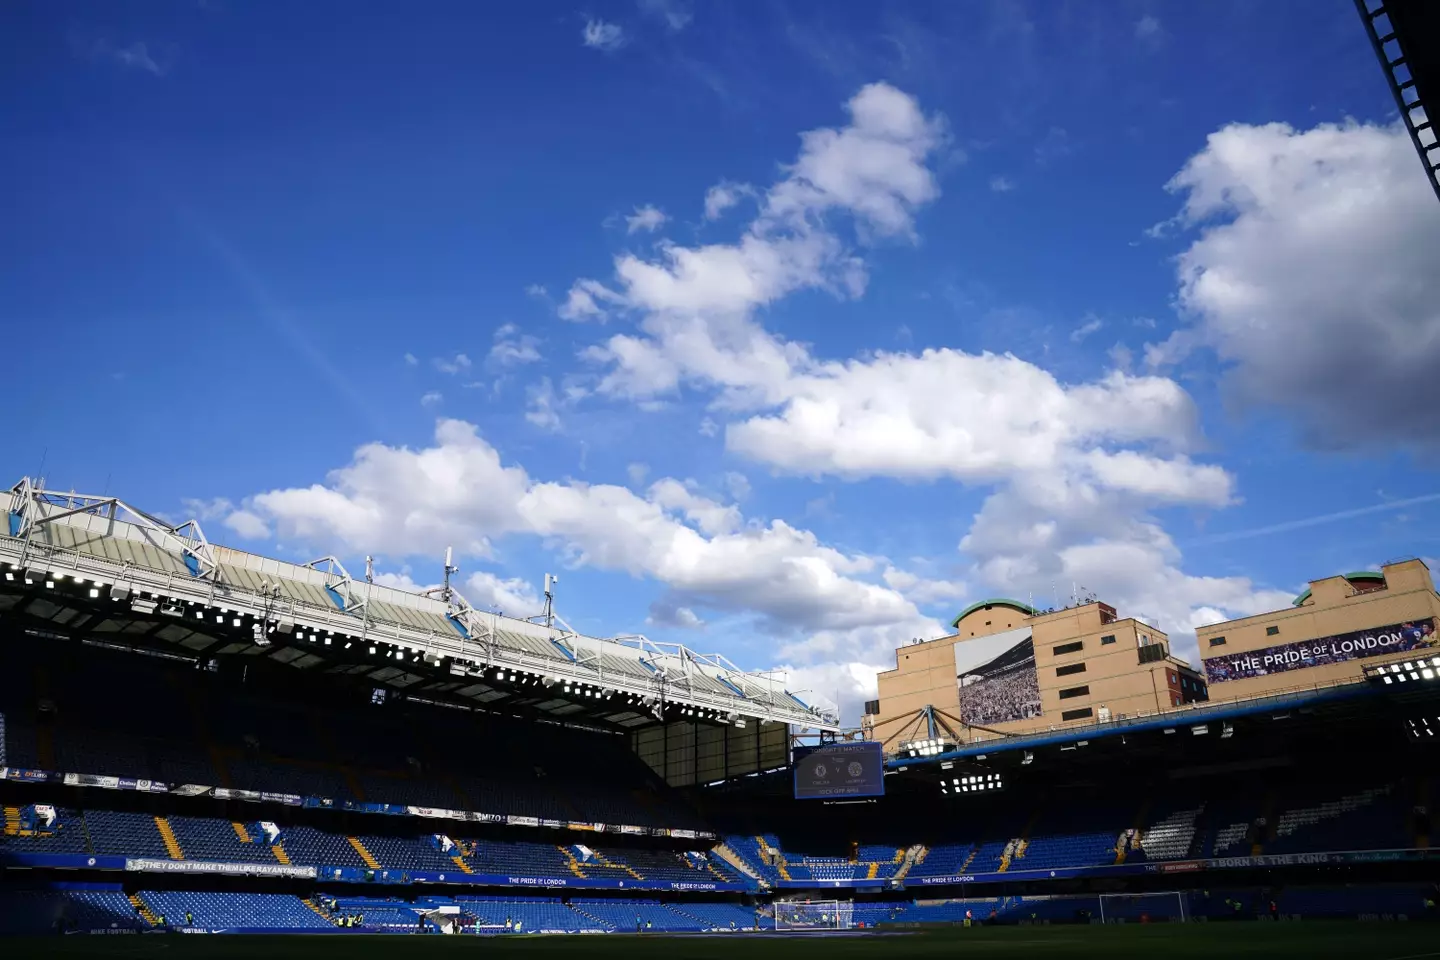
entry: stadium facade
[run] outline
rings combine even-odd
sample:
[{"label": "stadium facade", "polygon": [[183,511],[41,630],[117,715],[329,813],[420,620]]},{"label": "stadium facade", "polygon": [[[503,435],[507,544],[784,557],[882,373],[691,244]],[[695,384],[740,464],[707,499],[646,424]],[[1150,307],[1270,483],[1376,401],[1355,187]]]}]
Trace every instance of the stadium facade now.
[{"label": "stadium facade", "polygon": [[1119,617],[1112,605],[1092,600],[1059,610],[1038,610],[1016,600],[997,598],[973,604],[954,619],[952,635],[897,648],[895,669],[878,674],[879,699],[867,703],[864,730],[896,757],[917,741],[936,753],[945,745],[987,742],[1018,735],[1174,716],[1177,721],[1208,704],[1262,700],[1280,695],[1364,687],[1365,668],[1440,653],[1440,603],[1429,570],[1420,559],[1389,563],[1378,569],[1316,579],[1288,608],[1206,626],[1197,631],[1202,663],[1197,667],[1171,653],[1168,635],[1141,620]]}]

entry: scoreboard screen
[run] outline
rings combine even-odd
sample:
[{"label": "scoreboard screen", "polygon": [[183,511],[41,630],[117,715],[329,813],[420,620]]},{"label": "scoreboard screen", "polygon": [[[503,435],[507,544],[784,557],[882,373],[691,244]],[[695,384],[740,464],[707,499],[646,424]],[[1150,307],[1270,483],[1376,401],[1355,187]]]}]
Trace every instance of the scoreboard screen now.
[{"label": "scoreboard screen", "polygon": [[794,768],[795,798],[800,799],[836,799],[884,796],[884,773],[882,747],[878,742],[862,741],[858,742],[828,744],[810,749],[803,753],[797,750]]}]

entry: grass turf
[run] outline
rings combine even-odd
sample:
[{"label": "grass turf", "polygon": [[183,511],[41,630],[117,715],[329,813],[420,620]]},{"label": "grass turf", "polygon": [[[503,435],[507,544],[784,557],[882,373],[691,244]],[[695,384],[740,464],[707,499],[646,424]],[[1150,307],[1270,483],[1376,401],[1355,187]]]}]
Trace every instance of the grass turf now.
[{"label": "grass turf", "polygon": [[649,935],[468,937],[359,935],[277,936],[89,936],[0,940],[3,957],[104,958],[160,957],[166,960],[292,960],[353,960],[477,956],[538,960],[622,958],[626,960],[732,960],[742,952],[746,960],[790,960],[863,958],[1030,958],[1046,960],[1099,960],[1217,958],[1400,960],[1440,957],[1440,928],[1428,923],[1361,923],[1316,921],[1309,923],[1247,923],[1223,924],[1012,927],[829,936],[806,934],[781,937],[748,935],[684,936]]}]

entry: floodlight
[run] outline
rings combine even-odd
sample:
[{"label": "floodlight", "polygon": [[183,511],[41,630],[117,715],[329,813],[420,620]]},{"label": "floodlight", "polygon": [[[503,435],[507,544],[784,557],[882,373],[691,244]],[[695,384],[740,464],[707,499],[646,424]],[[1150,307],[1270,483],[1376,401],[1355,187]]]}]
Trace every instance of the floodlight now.
[{"label": "floodlight", "polygon": [[128,598],[131,590],[128,586],[120,584],[114,584],[109,589],[109,595],[112,600],[122,601]]}]

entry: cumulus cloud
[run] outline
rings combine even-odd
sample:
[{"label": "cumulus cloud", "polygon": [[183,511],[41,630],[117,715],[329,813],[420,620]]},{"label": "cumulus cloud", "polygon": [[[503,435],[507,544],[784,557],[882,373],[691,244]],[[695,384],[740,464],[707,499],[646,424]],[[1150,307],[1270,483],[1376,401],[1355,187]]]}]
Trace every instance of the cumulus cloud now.
[{"label": "cumulus cloud", "polygon": [[667,222],[668,218],[661,210],[652,205],[646,205],[642,207],[636,207],[634,213],[626,217],[627,233],[632,234],[639,232],[655,232]]},{"label": "cumulus cloud", "polygon": [[443,400],[443,394],[438,391],[429,391],[422,395],[420,399],[421,406],[430,407],[439,405]]},{"label": "cumulus cloud", "polygon": [[[735,242],[695,246],[663,245],[657,258],[619,257],[612,287],[585,279],[573,288],[588,297],[603,289],[608,307],[638,314],[639,330],[612,337],[588,356],[603,365],[599,392],[641,401],[687,387],[713,392],[711,429],[724,430],[728,451],[784,472],[817,477],[955,482],[992,490],[960,546],[976,590],[1045,593],[1053,578],[1081,576],[1121,609],[1150,611],[1163,629],[1185,633],[1199,608],[1234,613],[1273,599],[1243,578],[1194,578],[1180,569],[1181,556],[1149,513],[1164,507],[1220,508],[1235,501],[1235,480],[1225,469],[1193,459],[1203,446],[1197,409],[1190,395],[1170,378],[1115,370],[1092,380],[1066,384],[1041,367],[1010,355],[931,349],[918,354],[878,352],[848,361],[826,360],[762,327],[758,310],[801,289],[823,289],[843,297],[863,294],[866,264],[838,232],[837,215],[849,218],[861,245],[885,238],[912,240],[917,212],[940,191],[930,164],[946,128],[902,91],[877,83],[864,88],[849,103],[850,124],[803,134],[800,155],[781,180],[757,198],[759,212]],[[790,659],[851,676],[872,676],[871,667],[892,662],[884,644],[926,635],[907,614],[857,637],[842,630],[817,631],[786,653]],[[960,597],[958,585],[901,581],[886,584],[913,603]],[[1069,149],[1068,136],[1057,128],[1046,137],[1041,154],[1051,160]],[[1134,567],[1109,570],[1093,560],[1106,555]]]},{"label": "cumulus cloud", "polygon": [[243,539],[257,540],[267,538],[270,534],[270,527],[262,518],[247,510],[241,510],[232,511],[223,520],[224,525]]},{"label": "cumulus cloud", "polygon": [[727,181],[723,181],[709,188],[704,199],[704,215],[706,220],[717,220],[729,210],[737,205],[743,198],[756,196],[756,190],[748,184]]},{"label": "cumulus cloud", "polygon": [[1002,175],[998,175],[991,178],[989,182],[989,187],[993,192],[1000,193],[1006,193],[1014,190],[1016,186],[1015,182],[1011,179]]},{"label": "cumulus cloud", "polygon": [[497,328],[492,338],[493,342],[486,361],[491,368],[504,368],[537,362],[541,359],[538,338],[522,333],[515,324],[508,323]]},{"label": "cumulus cloud", "polygon": [[582,43],[588,48],[600,50],[606,52],[612,52],[624,46],[627,39],[623,30],[619,25],[600,20],[588,20],[582,31]]},{"label": "cumulus cloud", "polygon": [[527,406],[524,418],[530,423],[544,430],[553,432],[560,430],[561,422],[557,408],[558,400],[551,380],[547,377],[527,388]]},{"label": "cumulus cloud", "polygon": [[[920,613],[914,603],[881,581],[875,560],[826,546],[812,533],[780,521],[745,518],[736,507],[705,498],[692,485],[669,477],[656,482],[642,495],[620,486],[534,481],[522,467],[507,464],[471,423],[441,419],[432,445],[418,450],[372,443],[358,449],[350,464],[333,472],[323,484],[258,493],[246,505],[288,540],[395,557],[438,556],[452,543],[462,555],[490,557],[495,539],[531,535],[559,545],[571,563],[655,579],[667,592],[660,602],[666,609],[701,608],[753,615],[774,630],[819,641],[820,647],[798,642],[788,656],[797,661],[819,649],[863,652],[872,664],[880,660],[891,631],[931,635],[941,626]],[[499,581],[516,596],[524,596],[512,581]]]},{"label": "cumulus cloud", "polygon": [[458,353],[450,357],[435,358],[432,362],[434,366],[439,372],[452,375],[468,372],[473,364],[470,359],[465,353]]},{"label": "cumulus cloud", "polygon": [[1196,234],[1178,259],[1179,303],[1194,322],[1146,353],[1155,366],[1177,362],[1197,347],[1211,348],[1229,368],[1223,384],[1231,400],[1245,407],[1271,406],[1293,417],[1312,444],[1338,449],[1398,444],[1434,452],[1440,445],[1440,382],[1432,374],[1440,365],[1440,213],[1404,127],[1343,123],[1299,131],[1282,124],[1229,126],[1213,134],[1169,184],[1184,201],[1177,223]]},{"label": "cumulus cloud", "polygon": [[464,596],[478,610],[491,610],[509,616],[523,619],[538,615],[542,610],[543,606],[534,586],[518,578],[504,578],[488,571],[479,571],[466,578],[463,588]]}]

